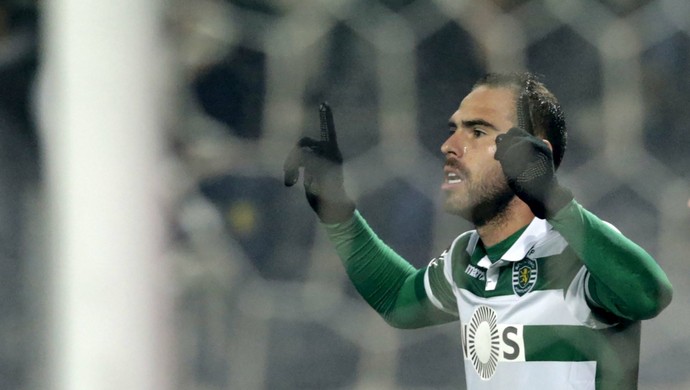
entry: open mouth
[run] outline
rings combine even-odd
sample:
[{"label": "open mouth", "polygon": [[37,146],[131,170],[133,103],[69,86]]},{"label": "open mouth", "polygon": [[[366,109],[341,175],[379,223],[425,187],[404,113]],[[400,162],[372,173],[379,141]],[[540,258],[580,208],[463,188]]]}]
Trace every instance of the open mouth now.
[{"label": "open mouth", "polygon": [[464,183],[466,180],[466,176],[464,175],[460,172],[453,170],[454,171],[448,170],[445,171],[444,182],[444,186],[449,186],[458,185]]},{"label": "open mouth", "polygon": [[462,182],[463,180],[457,173],[453,172],[447,172],[446,175],[446,183],[451,184],[458,184]]}]

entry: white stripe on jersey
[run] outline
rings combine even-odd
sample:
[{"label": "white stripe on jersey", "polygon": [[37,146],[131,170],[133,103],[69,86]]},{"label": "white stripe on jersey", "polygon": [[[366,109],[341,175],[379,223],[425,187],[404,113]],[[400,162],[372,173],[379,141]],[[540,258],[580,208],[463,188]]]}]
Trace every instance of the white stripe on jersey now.
[{"label": "white stripe on jersey", "polygon": [[[474,232],[475,231],[469,231],[462,234],[455,239],[448,250],[442,254],[440,259],[443,264],[443,271],[445,279],[451,289],[455,289],[452,276],[452,262],[449,255],[454,251],[456,244],[465,236]],[[432,304],[439,309],[452,314],[457,314],[449,309],[444,307],[437,297],[434,295],[433,290],[430,285],[428,269],[424,274],[424,285],[427,296]],[[434,263],[435,259],[430,263]],[[474,243],[476,246],[476,239]],[[478,234],[476,238],[478,240]],[[470,241],[472,241],[471,237]]]},{"label": "white stripe on jersey", "polygon": [[601,321],[596,318],[586,301],[592,301],[588,291],[589,271],[583,266],[573,280],[568,289],[565,300],[568,307],[581,324],[594,329],[603,329],[617,324],[608,324]]},{"label": "white stripe on jersey", "polygon": [[424,285],[427,296],[431,303],[437,308],[443,310],[443,311],[452,314],[456,314],[451,311],[445,308],[438,299],[434,295],[432,291],[433,291],[430,285],[429,276],[429,275],[428,271],[424,273]]},{"label": "white stripe on jersey", "polygon": [[576,293],[572,295],[573,299],[566,304],[564,290],[541,290],[529,292],[521,297],[514,294],[486,298],[478,297],[464,289],[456,289],[456,297],[458,301],[460,319],[464,323],[470,319],[477,306],[484,305],[493,308],[497,314],[497,320],[499,324],[544,325],[584,325],[577,315],[589,309],[583,297],[579,298]]}]

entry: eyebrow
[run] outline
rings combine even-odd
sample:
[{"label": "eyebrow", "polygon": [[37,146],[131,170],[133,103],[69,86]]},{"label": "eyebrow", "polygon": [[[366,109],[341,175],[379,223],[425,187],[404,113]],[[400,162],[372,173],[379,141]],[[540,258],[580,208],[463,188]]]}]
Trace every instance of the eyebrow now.
[{"label": "eyebrow", "polygon": [[[465,128],[469,128],[477,126],[481,126],[497,131],[499,130],[492,124],[482,119],[473,119],[471,120],[465,120],[461,121],[461,125]],[[448,126],[453,129],[457,128],[457,124],[453,121],[449,121]]]}]

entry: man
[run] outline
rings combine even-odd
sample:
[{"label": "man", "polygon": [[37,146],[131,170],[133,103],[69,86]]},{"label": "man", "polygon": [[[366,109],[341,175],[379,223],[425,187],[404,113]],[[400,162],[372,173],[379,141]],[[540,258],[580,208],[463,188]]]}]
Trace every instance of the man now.
[{"label": "man", "polygon": [[425,268],[418,271],[375,236],[343,189],[342,158],[337,146],[332,116],[326,104],[321,107],[322,141],[303,137],[285,162],[285,183],[290,186],[298,180],[298,167],[304,167],[304,183],[309,204],[316,211],[359,293],[393,327],[414,328],[459,320],[468,389],[636,389],[639,363],[640,321],[658,315],[670,302],[673,292],[668,278],[649,254],[577,203],[569,190],[559,184],[555,172],[565,152],[566,128],[563,113],[555,97],[532,74],[489,74],[478,81],[449,120],[450,135],[440,148],[445,157],[443,190],[446,211],[471,221],[477,229],[458,235],[449,248]]}]

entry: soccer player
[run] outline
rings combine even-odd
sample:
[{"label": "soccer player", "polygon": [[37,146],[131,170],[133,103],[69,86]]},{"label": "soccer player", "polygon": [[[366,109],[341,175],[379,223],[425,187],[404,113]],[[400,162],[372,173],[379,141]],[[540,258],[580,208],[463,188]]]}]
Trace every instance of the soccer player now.
[{"label": "soccer player", "polygon": [[341,153],[338,149],[332,114],[328,105],[321,105],[321,140],[302,138],[285,162],[285,184],[289,186],[298,182],[299,166],[304,168],[304,185],[308,202],[318,215],[358,292],[392,327],[415,328],[459,320],[468,389],[636,389],[639,363],[640,321],[658,315],[672,300],[672,288],[665,273],[647,252],[579,204],[570,191],[558,182],[555,172],[564,155],[567,131],[563,113],[554,95],[536,77],[528,73],[489,74],[478,81],[449,120],[450,135],[440,148],[445,157],[444,176],[445,211],[470,221],[477,229],[460,234],[442,254],[419,271],[383,243],[373,232],[344,190]]}]

